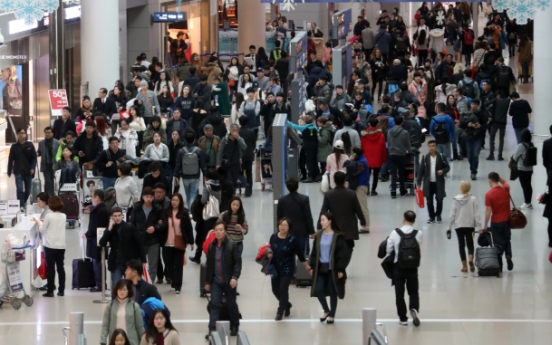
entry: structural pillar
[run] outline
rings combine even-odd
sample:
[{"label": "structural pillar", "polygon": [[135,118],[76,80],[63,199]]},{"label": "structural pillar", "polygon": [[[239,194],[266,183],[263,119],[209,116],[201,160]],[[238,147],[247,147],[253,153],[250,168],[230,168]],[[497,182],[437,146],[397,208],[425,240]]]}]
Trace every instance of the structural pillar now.
[{"label": "structural pillar", "polygon": [[113,0],[81,0],[81,42],[83,49],[81,56],[82,84],[89,82],[89,94],[93,100],[97,96],[97,91],[101,88],[105,88],[111,90],[116,80],[120,79],[119,66],[119,1]]},{"label": "structural pillar", "polygon": [[552,32],[552,6],[543,11],[540,10],[536,11],[534,22],[534,41],[533,46],[534,52],[533,65],[534,87],[533,109],[534,133],[538,135],[550,135],[549,127],[552,123],[550,116],[550,96],[548,91],[552,89],[552,78],[550,78],[552,71],[552,41],[548,34],[542,34]]},{"label": "structural pillar", "polygon": [[249,46],[253,44],[257,47],[266,47],[265,28],[266,4],[262,3],[258,0],[237,0],[238,6],[238,52],[248,54],[249,50]]}]

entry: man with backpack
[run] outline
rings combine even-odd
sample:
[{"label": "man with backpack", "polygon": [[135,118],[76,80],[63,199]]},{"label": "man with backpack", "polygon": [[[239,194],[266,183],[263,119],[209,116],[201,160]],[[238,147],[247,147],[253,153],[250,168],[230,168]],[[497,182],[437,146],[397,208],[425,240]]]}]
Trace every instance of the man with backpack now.
[{"label": "man with backpack", "polygon": [[458,86],[462,91],[463,96],[467,97],[473,100],[474,99],[479,99],[480,97],[480,90],[478,85],[471,77],[471,69],[467,69],[463,71],[464,77],[458,84]]},{"label": "man with backpack", "polygon": [[409,38],[406,34],[405,36],[404,30],[401,30],[402,28],[396,31],[394,50],[395,50],[397,59],[398,58],[403,58],[405,55],[410,49],[410,42]]},{"label": "man with backpack", "polygon": [[[435,140],[429,140],[428,145],[429,153],[422,157],[419,173],[417,176],[417,186],[421,186],[423,180],[423,191],[427,201],[427,205],[429,216],[428,224],[439,223],[442,221],[441,216],[443,205],[443,200],[446,196],[445,187],[445,176],[450,171],[450,167],[447,161],[442,154],[437,152],[437,144]],[[437,207],[435,211],[433,202],[434,196],[437,203]]]},{"label": "man with backpack", "polygon": [[410,314],[416,327],[420,326],[420,321],[418,316],[420,304],[419,299],[418,268],[420,264],[421,256],[420,244],[422,243],[422,232],[413,228],[413,225],[416,219],[416,214],[411,210],[404,212],[403,219],[403,226],[392,231],[387,240],[386,253],[390,256],[394,256],[393,275],[393,281],[395,289],[397,311],[399,318],[399,325],[408,326],[407,308],[404,297],[405,289],[405,284],[410,298],[409,305]]},{"label": "man with backpack", "polygon": [[206,171],[205,155],[199,147],[194,144],[196,137],[194,131],[188,131],[185,136],[186,145],[178,151],[176,160],[175,161],[174,180],[174,185],[178,184],[178,179],[181,178],[182,185],[184,189],[186,197],[186,205],[189,208],[196,197],[198,193],[200,173]]},{"label": "man with backpack", "polygon": [[448,164],[451,159],[451,147],[450,145],[453,141],[455,137],[455,125],[453,119],[447,114],[445,114],[446,107],[444,103],[441,102],[436,105],[436,111],[437,115],[432,118],[430,124],[430,132],[434,137],[437,144],[437,151],[442,154],[446,157]]},{"label": "man with backpack", "polygon": [[495,63],[494,78],[493,78],[495,82],[494,89],[498,91],[502,90],[506,96],[510,94],[510,87],[511,83],[515,83],[516,79],[511,68],[508,66],[504,65],[504,57],[498,57]]},{"label": "man with backpack", "polygon": [[484,104],[490,113],[490,119],[492,120],[490,136],[490,153],[486,160],[494,160],[495,140],[497,132],[500,131],[499,136],[498,158],[499,162],[504,160],[502,155],[504,146],[504,142],[505,130],[507,122],[507,116],[510,105],[510,98],[506,96],[507,94],[500,88],[496,94],[496,98],[488,101]]}]

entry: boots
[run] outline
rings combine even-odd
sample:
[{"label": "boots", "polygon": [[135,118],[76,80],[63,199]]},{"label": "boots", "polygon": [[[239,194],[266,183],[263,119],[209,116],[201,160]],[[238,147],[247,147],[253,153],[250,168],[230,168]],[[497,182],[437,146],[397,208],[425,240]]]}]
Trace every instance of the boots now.
[{"label": "boots", "polygon": [[471,253],[469,256],[469,262],[470,270],[471,272],[475,272],[474,259],[473,253],[472,255]]},{"label": "boots", "polygon": [[468,272],[467,266],[467,262],[466,261],[462,261],[462,266],[463,266],[461,270],[461,272]]}]

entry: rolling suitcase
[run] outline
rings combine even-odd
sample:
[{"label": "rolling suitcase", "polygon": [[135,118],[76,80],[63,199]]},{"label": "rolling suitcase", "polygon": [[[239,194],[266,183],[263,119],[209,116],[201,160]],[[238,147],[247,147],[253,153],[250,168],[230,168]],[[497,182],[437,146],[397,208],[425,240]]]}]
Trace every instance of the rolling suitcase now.
[{"label": "rolling suitcase", "polygon": [[76,194],[72,193],[67,193],[65,194],[61,194],[60,197],[62,200],[64,205],[62,211],[62,212],[66,214],[67,220],[78,220],[80,213],[80,208],[78,198]]},{"label": "rolling suitcase", "polygon": [[[485,236],[489,238],[488,243],[489,247],[478,247],[475,251],[475,258],[474,263],[478,270],[478,276],[500,276],[499,249],[495,247],[491,231],[485,231],[481,236]],[[475,237],[475,232],[472,237]]]},{"label": "rolling suitcase", "polygon": [[201,265],[200,263],[200,272],[199,283],[200,293],[200,297],[207,297],[207,291],[205,290],[206,276],[206,264],[202,263]]},{"label": "rolling suitcase", "polygon": [[82,289],[96,287],[95,278],[93,264],[91,260],[87,258],[85,259],[74,259],[72,263],[73,270],[73,274],[72,289],[76,289],[78,290]]},{"label": "rolling suitcase", "polygon": [[[312,277],[309,272],[305,269],[304,265],[297,259],[296,277],[295,278],[296,283],[296,287],[307,287],[312,285]],[[306,258],[307,262],[309,262],[309,258],[308,256],[304,257]]]},{"label": "rolling suitcase", "polygon": [[37,164],[36,171],[36,176],[32,181],[30,198],[30,204],[32,204],[37,201],[37,196],[41,191],[41,186],[40,173]]}]

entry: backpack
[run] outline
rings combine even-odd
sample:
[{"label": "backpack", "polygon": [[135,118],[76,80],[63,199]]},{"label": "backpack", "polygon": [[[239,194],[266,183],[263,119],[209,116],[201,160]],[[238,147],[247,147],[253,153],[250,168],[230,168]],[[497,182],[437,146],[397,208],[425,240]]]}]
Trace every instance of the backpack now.
[{"label": "backpack", "polygon": [[165,309],[169,317],[170,315],[170,311],[167,307],[161,300],[154,297],[150,297],[144,301],[140,307],[145,327],[146,328],[150,321],[150,319],[156,309]]},{"label": "backpack", "polygon": [[[416,148],[420,148],[422,144],[425,140],[425,136],[422,134],[421,129],[417,122],[409,129],[409,133],[411,142],[411,146]],[[423,139],[422,141],[422,137],[423,135]]]},{"label": "backpack", "polygon": [[328,141],[329,145],[333,146],[333,144],[336,132],[335,128],[332,128],[332,130],[328,130],[329,134],[329,138]]},{"label": "backpack", "polygon": [[406,39],[404,35],[400,36],[397,36],[396,39],[396,48],[397,52],[404,52],[407,50],[407,46]]},{"label": "backpack", "polygon": [[420,265],[421,256],[421,252],[419,244],[416,237],[418,230],[414,230],[408,234],[403,233],[400,229],[394,229],[401,238],[399,245],[398,256],[398,263],[401,269],[409,269],[418,268]]},{"label": "backpack", "polygon": [[509,69],[505,66],[501,66],[499,74],[497,78],[497,86],[500,88],[509,88],[510,84],[510,73]]},{"label": "backpack", "polygon": [[474,41],[474,32],[471,30],[464,30],[464,41],[466,45],[473,45]]},{"label": "backpack", "polygon": [[529,147],[524,143],[522,144],[526,147],[526,151],[523,160],[523,165],[526,166],[536,166],[537,164],[537,148],[532,145]]},{"label": "backpack", "polygon": [[450,141],[450,137],[447,128],[446,123],[443,122],[439,122],[435,121],[434,130],[434,136],[437,143],[438,144],[445,144],[449,142]]},{"label": "backpack", "polygon": [[200,170],[199,163],[199,154],[198,152],[199,148],[195,147],[191,150],[186,147],[182,148],[184,154],[182,160],[182,175],[194,175],[198,174]]},{"label": "backpack", "polygon": [[468,83],[464,80],[462,82],[462,91],[464,96],[468,97],[473,99],[475,96],[474,82],[472,79],[472,81]]}]

